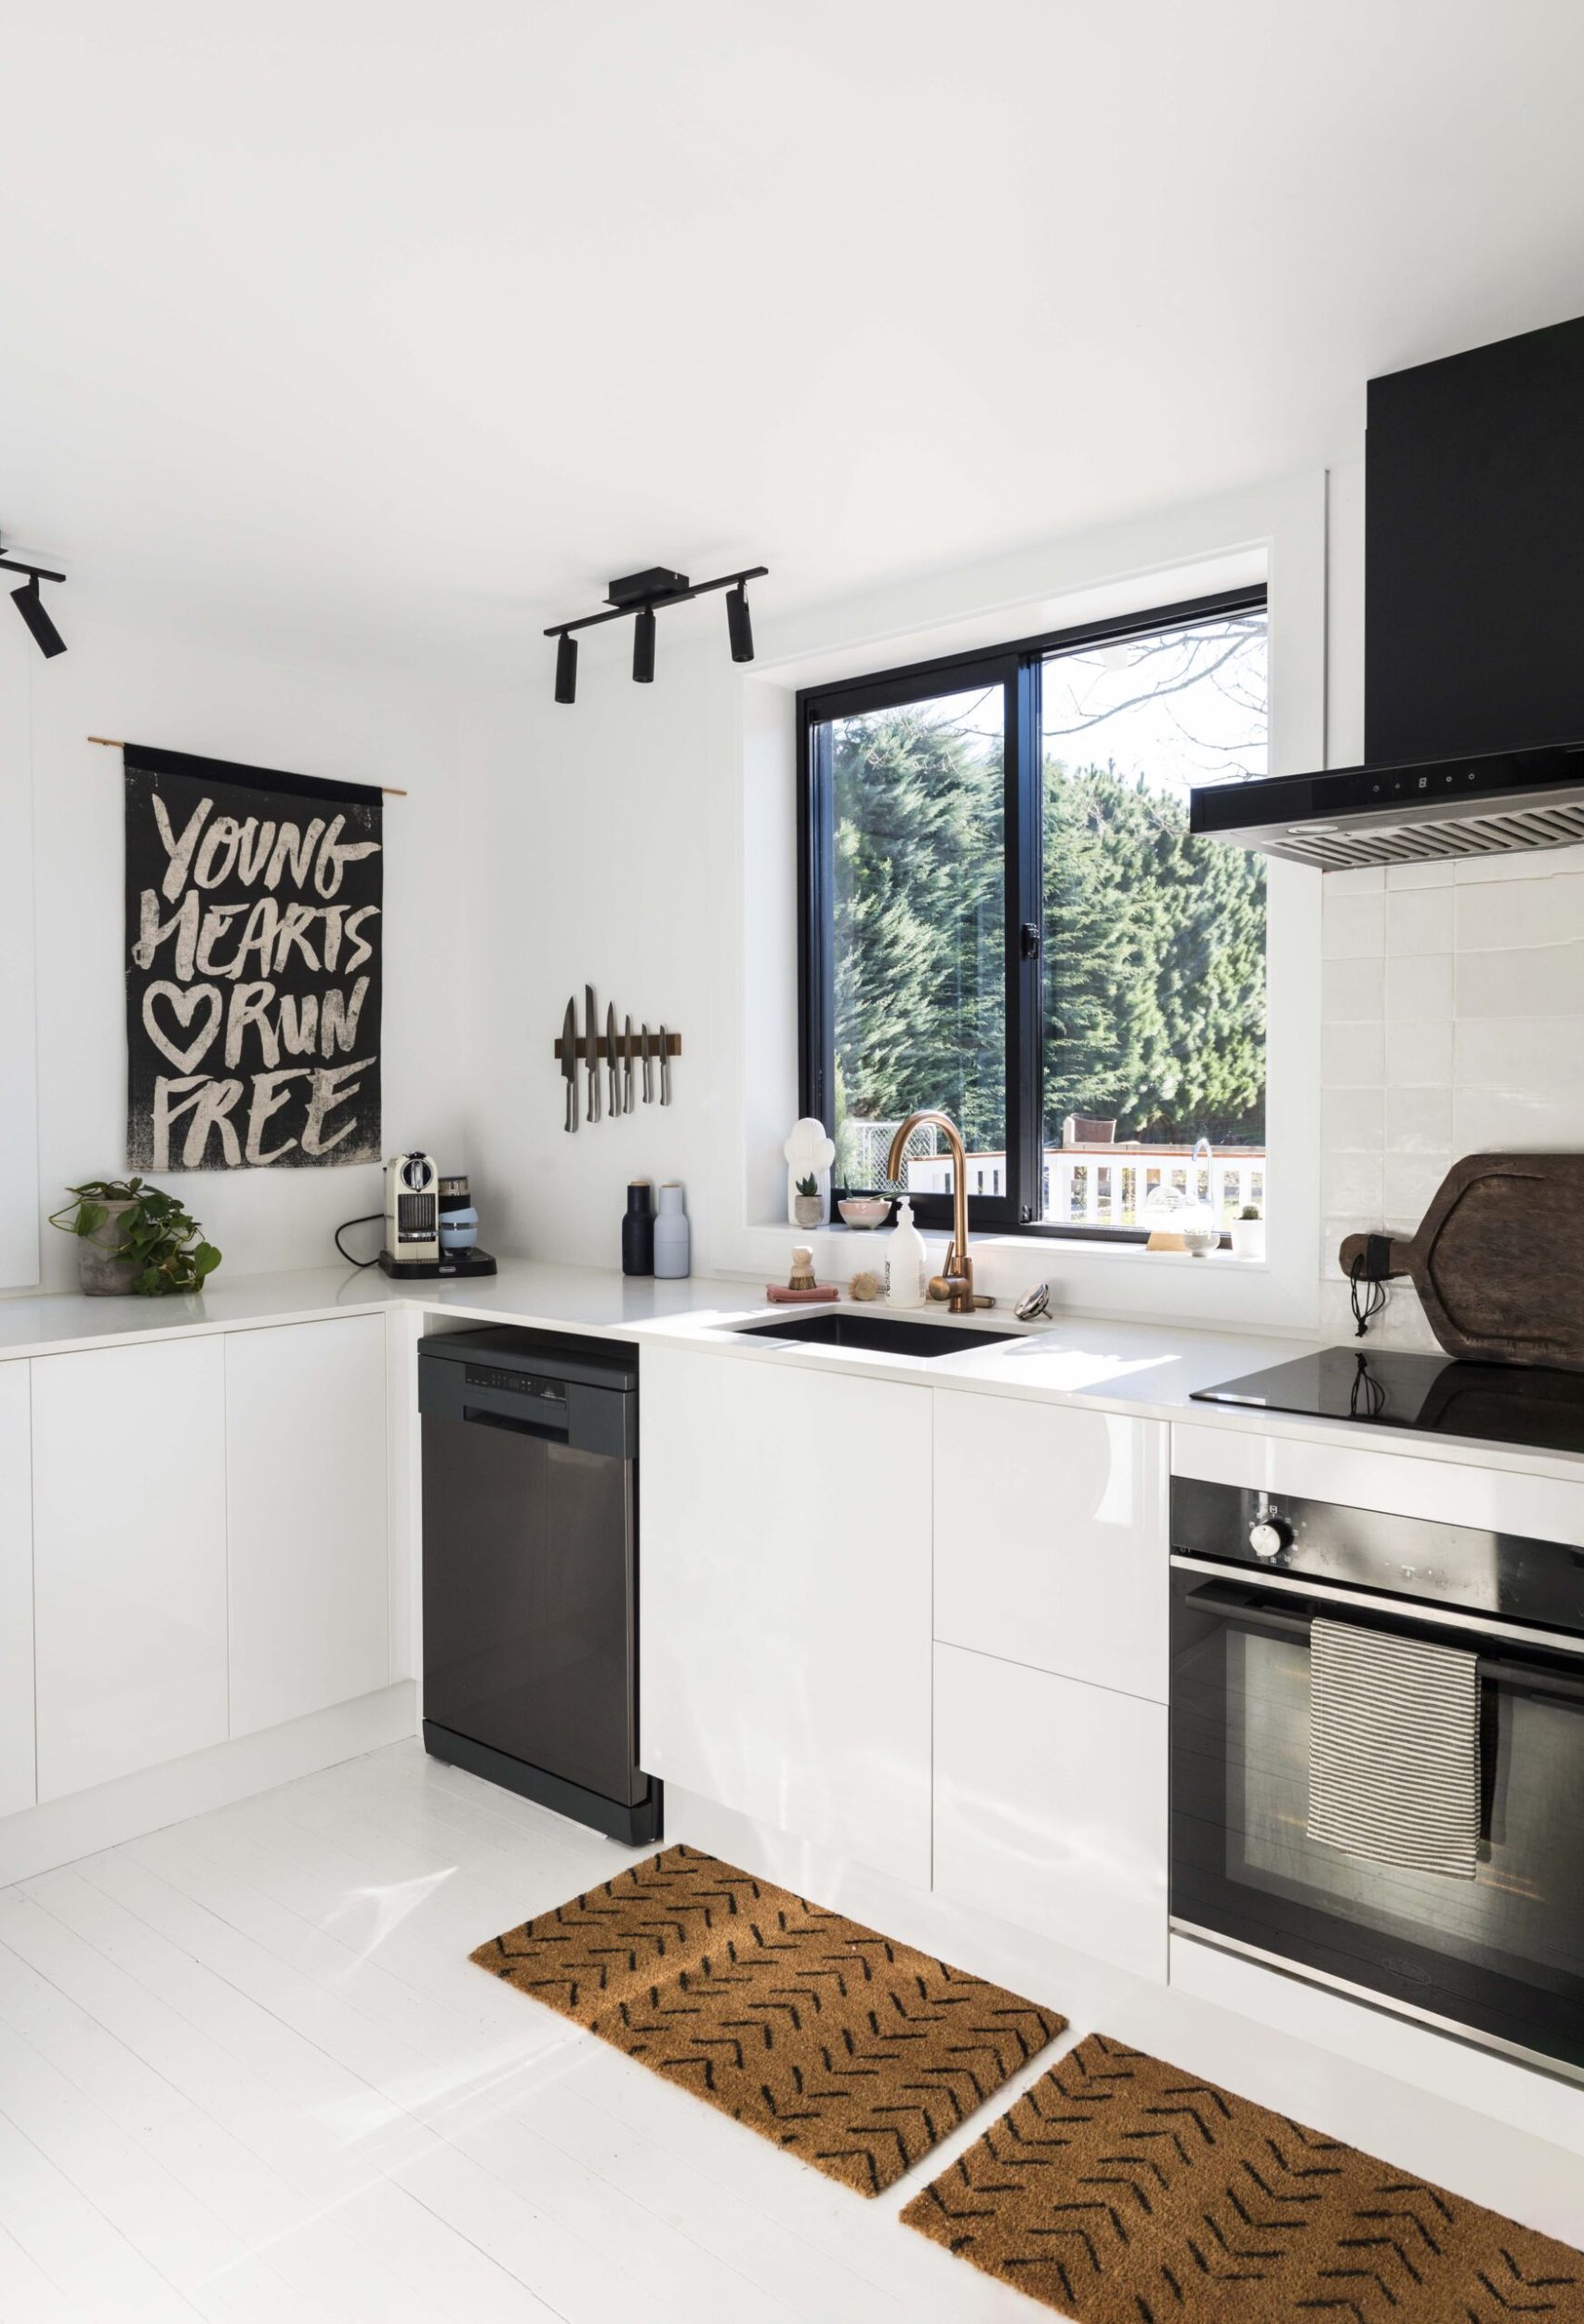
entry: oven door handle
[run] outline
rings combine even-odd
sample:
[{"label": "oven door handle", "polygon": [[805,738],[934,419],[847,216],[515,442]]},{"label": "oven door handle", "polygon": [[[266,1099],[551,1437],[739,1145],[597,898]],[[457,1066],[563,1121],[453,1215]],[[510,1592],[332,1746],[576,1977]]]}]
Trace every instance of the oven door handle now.
[{"label": "oven door handle", "polygon": [[1174,1552],[1169,1560],[1173,1570],[1239,1585],[1245,1591],[1287,1594],[1357,1616],[1377,1613],[1425,1627],[1466,1631],[1507,1649],[1533,1646],[1584,1665],[1584,1637],[1432,1604],[1355,1588],[1340,1589],[1294,1573],[1254,1571],[1247,1565],[1218,1562]]},{"label": "oven door handle", "polygon": [[[1212,1582],[1187,1592],[1184,1603],[1197,1611],[1230,1617],[1247,1626],[1281,1635],[1308,1637],[1312,1617],[1309,1612],[1284,1612],[1252,1601],[1246,1592]],[[1538,1694],[1584,1705],[1584,1676],[1471,1648],[1477,1653],[1480,1678]],[[1359,1628],[1374,1627],[1363,1621]]]}]

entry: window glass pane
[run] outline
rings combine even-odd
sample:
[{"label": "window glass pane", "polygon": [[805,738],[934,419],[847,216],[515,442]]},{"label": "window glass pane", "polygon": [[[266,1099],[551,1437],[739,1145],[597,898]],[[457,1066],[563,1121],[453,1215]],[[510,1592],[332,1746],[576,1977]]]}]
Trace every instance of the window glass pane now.
[{"label": "window glass pane", "polygon": [[[970,1154],[970,1191],[1006,1192],[1004,691],[998,684],[832,720],[828,729],[834,830],[833,937],[837,1182],[858,1188],[881,1184],[891,1134],[904,1115],[919,1107],[941,1107],[959,1124]],[[916,1191],[945,1191],[950,1173],[931,1132],[923,1132],[904,1175]]]},{"label": "window glass pane", "polygon": [[[1261,608],[1048,657],[1043,667],[1043,742],[1045,1048],[1044,1216],[1051,1223],[1135,1227],[1156,1187],[1209,1201],[1224,1221],[1265,1196],[1265,858],[1187,836],[1189,786],[1262,775],[1267,762],[1266,615]],[[1199,1139],[1210,1140],[1213,1160],[1193,1155]]]}]

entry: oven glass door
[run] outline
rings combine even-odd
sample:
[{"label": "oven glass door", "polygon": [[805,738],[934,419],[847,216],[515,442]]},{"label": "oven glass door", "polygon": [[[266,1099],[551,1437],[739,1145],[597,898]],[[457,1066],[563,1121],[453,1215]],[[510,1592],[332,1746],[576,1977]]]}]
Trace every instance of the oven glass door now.
[{"label": "oven glass door", "polygon": [[[1539,1651],[1411,1617],[1355,1612],[1344,1592],[1297,1593],[1173,1568],[1171,1709],[1172,1920],[1472,2030],[1499,2044],[1584,2070],[1584,1657]],[[1480,1651],[1483,1812],[1476,1873],[1472,1881],[1358,1858],[1308,1837],[1310,1621],[1316,1613]]]}]

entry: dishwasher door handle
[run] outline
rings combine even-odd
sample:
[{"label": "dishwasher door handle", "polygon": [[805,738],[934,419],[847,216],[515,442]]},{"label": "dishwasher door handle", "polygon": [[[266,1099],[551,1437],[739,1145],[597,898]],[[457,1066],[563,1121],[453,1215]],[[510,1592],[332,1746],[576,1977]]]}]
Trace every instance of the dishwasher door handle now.
[{"label": "dishwasher door handle", "polygon": [[544,1441],[564,1442],[570,1432],[563,1406],[560,1419],[533,1417],[465,1404],[460,1417],[464,1423],[485,1426]]}]

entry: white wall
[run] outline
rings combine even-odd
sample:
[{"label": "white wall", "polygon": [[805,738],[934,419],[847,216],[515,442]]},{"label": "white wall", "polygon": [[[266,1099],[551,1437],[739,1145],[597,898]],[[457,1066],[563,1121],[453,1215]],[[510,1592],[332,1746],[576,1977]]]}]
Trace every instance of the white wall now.
[{"label": "white wall", "polygon": [[[772,585],[756,592],[757,662],[746,675],[729,661],[719,601],[706,599],[661,616],[655,684],[632,685],[625,624],[586,634],[575,706],[554,705],[548,642],[527,685],[478,708],[467,723],[486,857],[469,928],[469,1021],[480,1204],[504,1248],[587,1263],[614,1264],[627,1179],[684,1179],[694,1224],[695,1269],[784,1274],[789,1247],[780,1144],[797,1112],[796,904],[793,700],[799,686],[1269,575],[1272,601],[1273,765],[1290,772],[1318,763],[1324,744],[1325,480],[1319,472],[775,619]],[[1096,1312],[1147,1313],[1313,1329],[1318,1296],[1319,876],[1276,865],[1273,881],[1272,999],[1281,1031],[1271,1058],[1273,1263],[1261,1271],[1010,1238],[1000,1248],[979,1246],[981,1284],[1000,1294],[1050,1275],[1060,1301]],[[682,1033],[674,1106],[563,1134],[561,1089],[552,1051],[567,997],[593,980],[599,1003]],[[864,1261],[859,1238],[829,1237],[818,1261],[827,1274]],[[521,1053],[524,1071],[499,1075],[495,1061]]]},{"label": "white wall", "polygon": [[[446,698],[389,675],[246,658],[161,634],[97,603],[88,588],[70,586],[51,601],[70,650],[46,663],[12,617],[0,624],[0,687],[28,708],[0,727],[0,745],[29,759],[33,815],[40,1210],[58,1207],[66,1182],[125,1171],[122,771],[120,752],[89,745],[90,733],[299,772],[407,786],[410,797],[386,800],[383,1107],[387,1148],[425,1143],[445,1166],[465,1167],[460,924],[469,888],[461,855],[469,822],[458,802],[455,714]],[[171,1179],[222,1251],[227,1274],[334,1261],[333,1225],[382,1205],[378,1165],[181,1174]],[[71,1239],[46,1229],[41,1239],[45,1287],[69,1288],[76,1278]]]}]

